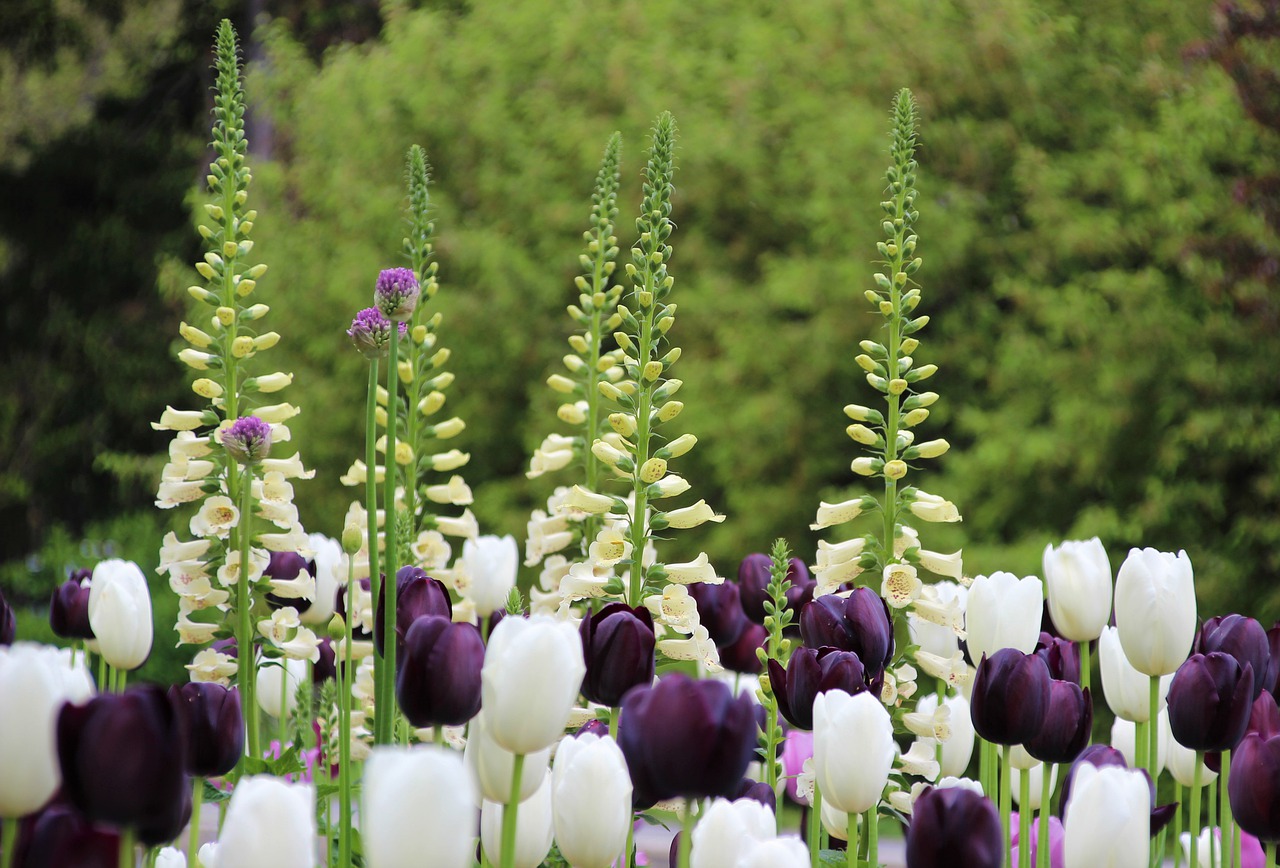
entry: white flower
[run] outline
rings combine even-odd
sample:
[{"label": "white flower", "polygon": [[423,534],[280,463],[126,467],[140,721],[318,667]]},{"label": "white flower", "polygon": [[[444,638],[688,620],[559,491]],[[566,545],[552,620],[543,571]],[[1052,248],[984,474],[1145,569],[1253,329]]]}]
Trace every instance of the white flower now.
[{"label": "white flower", "polygon": [[291,606],[278,609],[273,611],[270,618],[257,621],[257,629],[259,633],[273,643],[279,643],[287,640],[300,625],[297,609]]},{"label": "white flower", "polygon": [[373,749],[365,766],[363,780],[362,840],[366,862],[372,868],[396,868],[420,864],[423,860],[423,842],[429,842],[431,864],[445,868],[464,868],[471,865],[474,851],[473,823],[476,794],[461,757],[454,752],[433,746],[406,748],[382,746]]},{"label": "white flower", "polygon": [[956,522],[962,520],[955,504],[939,496],[930,494],[923,491],[917,491],[915,499],[908,504],[909,511],[923,520],[933,522]]},{"label": "white flower", "polygon": [[[961,777],[969,764],[973,751],[975,735],[968,701],[961,695],[949,695],[939,709],[937,693],[919,697],[914,714],[924,716],[933,727],[933,733],[920,739],[934,748],[938,742],[942,742],[941,763],[941,775]],[[949,712],[945,718],[941,717],[942,710]]]},{"label": "white flower", "polygon": [[515,538],[509,535],[504,537],[484,536],[464,542],[461,567],[469,578],[469,585],[461,592],[474,602],[479,615],[486,617],[504,606],[511,589],[515,585],[519,559]]},{"label": "white flower", "polygon": [[694,583],[719,584],[724,583],[724,578],[717,575],[714,567],[709,562],[706,552],[701,552],[695,560],[685,563],[667,564],[665,568],[668,580],[672,582],[685,585]]},{"label": "white flower", "polygon": [[498,744],[514,753],[528,754],[548,746],[563,734],[566,720],[578,694],[585,671],[581,640],[573,624],[539,616],[534,618],[506,617],[494,629],[487,646],[482,673],[482,703],[490,733]]},{"label": "white flower", "polygon": [[757,843],[775,838],[777,821],[773,811],[759,802],[745,798],[732,801],[717,797],[706,810],[693,829],[691,840],[690,868],[735,868]]},{"label": "white flower", "polygon": [[848,813],[860,814],[878,805],[893,763],[896,746],[893,739],[893,725],[888,710],[871,693],[863,692],[852,696],[838,689],[818,694],[814,704],[814,765],[817,784],[824,801],[829,801],[833,807]]},{"label": "white flower", "polygon": [[652,595],[644,599],[644,604],[654,617],[655,621],[671,629],[684,633],[691,633],[700,624],[696,602],[685,586],[672,584],[665,587],[661,595]]},{"label": "white flower", "polygon": [[856,498],[836,503],[829,503],[822,501],[816,515],[815,523],[810,525],[810,529],[815,531],[846,522],[858,517],[863,512],[864,497]]},{"label": "white flower", "polygon": [[998,650],[1011,647],[1027,654],[1034,650],[1038,638],[1043,606],[1042,584],[1039,578],[1030,576],[1020,579],[1008,572],[996,572],[988,576],[980,576],[975,579],[967,595],[965,626],[970,656],[974,661],[980,661],[983,654],[990,656]]},{"label": "white flower", "polygon": [[588,733],[577,737],[563,739],[557,748],[552,780],[552,795],[555,835],[562,854],[569,863],[580,868],[607,868],[622,854],[632,822],[631,802],[632,786],[624,756],[614,739]]},{"label": "white flower", "polygon": [[612,568],[598,566],[592,563],[580,562],[572,565],[567,574],[560,580],[559,593],[563,598],[570,601],[605,596],[607,583],[613,578]]},{"label": "white flower", "polygon": [[[240,570],[240,551],[232,551],[227,553],[225,563],[217,570],[217,577],[222,586],[229,587],[239,582]],[[250,548],[250,570],[249,581],[254,584],[261,579],[266,568],[270,561],[270,553],[258,548]]]},{"label": "white flower", "polygon": [[192,682],[212,682],[230,686],[230,678],[238,672],[238,666],[236,660],[228,655],[210,648],[206,648],[198,652],[193,659],[192,663],[184,666],[190,673]]},{"label": "white flower", "polygon": [[154,632],[150,594],[145,578],[137,565],[131,562],[114,559],[101,562],[94,568],[88,604],[88,617],[101,654],[111,665],[123,670],[133,670],[141,666],[150,654]]},{"label": "white flower", "polygon": [[423,530],[410,548],[422,569],[429,571],[440,568],[447,564],[452,554],[451,546],[440,532],[435,530]]},{"label": "white flower", "polygon": [[1043,556],[1043,567],[1050,615],[1055,626],[1065,638],[1079,642],[1096,640],[1109,619],[1112,606],[1112,572],[1106,552],[1100,540],[1096,537],[1086,541],[1066,541],[1057,549],[1047,544]]},{"label": "white flower", "polygon": [[[1134,722],[1145,722],[1151,719],[1150,700],[1150,677],[1142,674],[1130,664],[1122,647],[1117,627],[1105,627],[1099,638],[1099,657],[1103,691],[1108,705],[1118,717]],[[1162,676],[1158,689],[1158,701],[1157,714],[1164,706],[1173,675]]]},{"label": "white flower", "polygon": [[922,583],[918,577],[915,567],[906,563],[888,563],[884,569],[880,594],[891,607],[900,609],[910,604],[921,593]]},{"label": "white flower", "polygon": [[160,509],[170,509],[182,504],[198,500],[204,496],[203,485],[203,480],[186,481],[182,480],[162,480],[157,490],[155,506]]},{"label": "white flower", "polygon": [[288,458],[280,459],[265,458],[261,463],[261,467],[264,474],[279,472],[286,479],[296,478],[307,479],[314,478],[315,470],[306,471],[299,455],[296,453]]},{"label": "white flower", "polygon": [[705,667],[707,672],[714,673],[722,670],[717,647],[710,638],[707,628],[698,623],[688,638],[670,639],[660,639],[656,644],[656,650],[672,660],[699,660]]},{"label": "white flower", "polygon": [[913,742],[908,753],[898,756],[899,768],[905,773],[925,778],[929,781],[937,780],[940,770],[940,765],[936,758],[935,747],[920,740]]},{"label": "white flower", "polygon": [[540,562],[545,556],[564,549],[573,542],[575,534],[569,527],[568,519],[563,515],[548,516],[542,510],[534,510],[527,525],[525,566],[533,566]]},{"label": "white flower", "polygon": [[[1038,762],[1028,770],[1024,770],[1015,766],[1012,770],[1012,784],[1011,788],[1013,799],[1020,809],[1024,808],[1031,811],[1039,811],[1041,804],[1041,798],[1043,790],[1043,778],[1045,771],[1045,763]],[[1021,799],[1021,778],[1024,774],[1028,775],[1029,797],[1027,805],[1023,806]],[[1050,781],[1050,793],[1054,792],[1057,785],[1058,775],[1058,764],[1051,764]]]},{"label": "white flower", "polygon": [[591,561],[603,567],[610,567],[630,556],[632,548],[624,530],[627,526],[615,523],[600,530],[595,539],[589,546],[588,556]]},{"label": "white flower", "polygon": [[[514,847],[515,853],[510,864],[515,868],[538,868],[549,853],[553,839],[553,819],[551,782],[549,776],[532,796],[518,805]],[[484,851],[493,865],[506,864],[502,862],[501,843],[501,832],[505,808],[503,804],[485,800],[481,815],[481,839]]]},{"label": "white flower", "polygon": [[201,458],[210,454],[212,450],[209,436],[197,437],[191,430],[178,432],[170,442],[168,451],[171,460]]},{"label": "white flower", "polygon": [[269,865],[273,868],[313,868],[316,831],[314,795],[311,785],[288,784],[277,778],[264,775],[244,778],[236,786],[229,804],[216,851],[214,868],[244,868],[251,865]]},{"label": "white flower", "polygon": [[592,492],[578,485],[574,485],[571,490],[560,504],[560,509],[567,512],[576,511],[592,515],[602,515],[612,510],[614,498],[607,495]]},{"label": "white flower", "polygon": [[926,652],[942,658],[950,658],[958,649],[959,634],[963,629],[968,590],[954,582],[942,581],[924,587],[920,596],[907,619],[911,641]]},{"label": "white flower", "polygon": [[[473,782],[478,804],[481,797],[490,801],[507,800],[510,795],[514,762],[514,755],[493,740],[483,709],[469,724],[469,735],[465,747],[464,758],[466,767]],[[540,787],[549,767],[551,749],[548,747],[526,755],[522,769],[520,797],[522,801],[527,800]]]},{"label": "white flower", "polygon": [[[1130,767],[1139,767],[1136,763],[1136,724],[1120,717],[1115,717],[1111,731],[1111,746],[1122,753]],[[1155,775],[1158,776],[1165,768],[1167,761],[1168,744],[1171,734],[1167,720],[1168,713],[1167,708],[1159,712],[1157,740],[1157,755],[1155,761]]]},{"label": "white flower", "polygon": [[469,540],[477,538],[479,532],[478,523],[475,517],[469,509],[464,509],[463,514],[457,517],[441,516],[436,517],[436,528],[442,535],[461,537]]},{"label": "white flower", "polygon": [[307,676],[307,668],[304,661],[288,657],[276,659],[264,658],[259,661],[256,684],[256,694],[259,706],[270,716],[278,719],[291,713],[295,707],[298,688]]},{"label": "white flower", "polygon": [[1080,764],[1076,769],[1069,800],[1064,811],[1064,868],[1128,868],[1147,864],[1149,853],[1151,798],[1148,779],[1142,772],[1111,766],[1099,769],[1089,764]]},{"label": "white flower", "polygon": [[461,476],[454,475],[444,484],[431,485],[426,488],[426,498],[433,503],[468,506],[473,502],[473,493]]},{"label": "white flower", "polygon": [[195,622],[189,620],[183,612],[176,623],[176,628],[179,635],[179,644],[205,644],[213,640],[220,628],[218,624]]},{"label": "white flower", "polygon": [[666,525],[673,528],[684,529],[696,527],[707,522],[719,523],[725,521],[725,516],[716,514],[704,500],[699,500],[693,505],[665,513],[660,513],[665,519]]},{"label": "white flower", "polygon": [[238,525],[239,511],[230,498],[223,495],[217,495],[207,499],[196,514],[190,521],[190,530],[193,535],[200,537],[225,539],[229,536],[230,530]]},{"label": "white flower", "polygon": [[189,541],[180,541],[171,530],[163,538],[159,556],[159,565],[156,572],[163,575],[173,564],[191,561],[204,557],[211,545],[211,541],[206,539],[200,539]]},{"label": "white flower", "polygon": [[151,427],[156,430],[191,431],[204,425],[204,411],[187,411],[177,410],[167,405],[158,423],[151,423]]},{"label": "white flower", "polygon": [[1188,656],[1196,632],[1197,612],[1192,564],[1184,551],[1176,555],[1149,548],[1138,550],[1131,550],[1118,572],[1115,588],[1115,616],[1121,644],[1132,666],[1144,675],[1159,676],[1174,673]]},{"label": "white flower", "polygon": [[310,547],[314,553],[315,571],[312,604],[299,618],[304,624],[317,625],[327,625],[335,611],[337,590],[340,585],[345,584],[347,577],[342,549],[340,543],[321,534],[312,533],[308,538]]}]

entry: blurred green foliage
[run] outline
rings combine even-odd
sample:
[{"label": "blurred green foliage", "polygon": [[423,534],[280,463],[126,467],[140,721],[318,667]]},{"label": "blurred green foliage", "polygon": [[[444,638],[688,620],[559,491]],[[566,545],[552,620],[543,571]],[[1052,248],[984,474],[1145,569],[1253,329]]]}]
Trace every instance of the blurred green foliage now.
[{"label": "blurred green foliage", "polygon": [[682,426],[702,439],[679,469],[730,520],[673,542],[672,559],[706,548],[723,573],[780,534],[804,553],[817,541],[807,527],[818,501],[858,490],[840,406],[871,397],[851,359],[875,325],[862,294],[872,269],[889,97],[900,84],[914,89],[923,113],[921,236],[925,312],[935,317],[916,359],[942,365],[934,386],[944,397],[922,433],[947,435],[957,448],[917,482],[960,503],[966,524],[925,535],[932,548],[964,544],[969,572],[1036,572],[1047,541],[1101,534],[1117,564],[1130,545],[1187,549],[1197,567],[1204,609],[1245,608],[1270,618],[1280,614],[1280,596],[1270,591],[1280,567],[1276,304],[1268,276],[1234,271],[1226,252],[1241,244],[1272,262],[1277,240],[1256,210],[1232,197],[1239,180],[1275,172],[1275,139],[1244,114],[1230,79],[1208,62],[1183,59],[1187,46],[1214,33],[1207,4],[1021,1],[849,3],[616,3],[607,15],[589,4],[475,2],[463,13],[389,7],[381,40],[331,49],[318,66],[281,26],[265,31],[269,62],[250,75],[249,92],[272,116],[276,160],[257,165],[258,251],[273,265],[263,295],[287,313],[282,366],[297,373],[295,440],[321,476],[300,490],[306,523],[334,533],[352,493],[335,480],[361,449],[359,407],[364,366],[341,331],[368,298],[377,269],[397,263],[404,149],[421,142],[435,167],[445,344],[458,377],[450,407],[470,424],[458,445],[474,454],[467,472],[484,530],[517,533],[554,482],[523,479],[528,453],[556,423],[544,377],[557,369],[595,159],[612,129],[625,134],[620,242],[631,244],[645,129],[660,109],[672,109],[682,125],[673,243],[685,403]]},{"label": "blurred green foliage", "polygon": [[[818,502],[860,491],[841,406],[873,397],[851,359],[878,324],[862,295],[874,266],[890,96],[908,85],[921,103],[921,311],[934,317],[915,358],[942,366],[932,385],[943,397],[919,435],[949,437],[954,450],[911,480],[960,504],[964,525],[921,529],[928,548],[965,547],[967,571],[1036,573],[1045,543],[1100,534],[1117,566],[1130,545],[1187,550],[1196,566],[1202,609],[1280,617],[1280,312],[1275,291],[1277,138],[1257,85],[1237,84],[1218,67],[1275,69],[1274,46],[1246,37],[1228,58],[1211,3],[1038,0],[767,3],[762,0],[472,3],[382,3],[379,33],[366,2],[345,11],[266,2],[276,22],[257,31],[248,84],[253,155],[256,253],[272,267],[258,286],[284,338],[269,363],[297,376],[282,398],[301,405],[293,439],[318,478],[297,486],[304,524],[335,535],[353,495],[337,478],[363,450],[364,364],[342,334],[383,267],[400,264],[405,149],[422,143],[434,168],[444,345],[457,378],[447,409],[469,423],[456,444],[474,456],[465,472],[484,531],[523,535],[524,521],[556,482],[523,477],[532,448],[558,424],[545,377],[559,369],[593,174],[603,143],[615,128],[625,135],[619,243],[632,243],[645,130],[664,108],[680,121],[673,264],[685,411],[676,427],[701,439],[677,468],[707,500],[730,518],[673,540],[669,560],[707,550],[723,574],[780,535],[807,558],[819,536],[807,530]],[[192,407],[172,352],[195,243],[190,186],[202,173],[210,13],[194,1],[137,38],[168,47],[115,84],[90,91],[91,119],[0,134],[0,180],[17,196],[0,209],[0,277],[6,297],[6,390],[0,394],[0,515],[16,533],[2,554],[30,551],[57,521],[70,527],[149,501],[144,457],[164,447],[144,426],[167,402]],[[0,107],[24,80],[0,63]],[[168,5],[118,0],[108,16]]]}]

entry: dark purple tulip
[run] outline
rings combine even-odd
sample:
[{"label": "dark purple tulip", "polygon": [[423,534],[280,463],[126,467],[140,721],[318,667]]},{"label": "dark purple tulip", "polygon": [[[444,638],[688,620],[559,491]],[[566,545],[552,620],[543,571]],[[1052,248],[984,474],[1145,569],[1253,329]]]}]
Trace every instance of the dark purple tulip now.
[{"label": "dark purple tulip", "polygon": [[582,685],[582,693],[589,700],[606,706],[615,707],[621,704],[624,695],[634,687],[652,684],[655,670],[654,648],[656,642],[651,614],[644,608],[632,608],[623,603],[611,603],[581,622],[580,629],[586,672]]},{"label": "dark purple tulip", "polygon": [[70,804],[55,802],[38,813],[24,819],[15,864],[25,868],[117,868],[119,851],[119,834],[113,830],[96,827]]},{"label": "dark purple tulip", "polygon": [[1280,677],[1280,622],[1277,622],[1267,633],[1270,663],[1262,687],[1274,696],[1276,692],[1276,684]]},{"label": "dark purple tulip", "polygon": [[1084,764],[1092,765],[1097,768],[1112,766],[1123,768],[1128,768],[1127,762],[1120,751],[1107,745],[1101,744],[1094,744],[1085,748],[1074,761],[1064,777],[1059,802],[1060,808],[1059,815],[1063,814],[1068,803],[1070,790],[1077,768]]},{"label": "dark purple tulip", "polygon": [[[452,605],[448,591],[441,581],[428,577],[419,567],[405,566],[398,570],[396,576],[396,631],[401,642],[418,617],[433,615],[452,620]],[[379,655],[384,655],[383,626],[385,622],[385,585],[380,589],[375,618],[375,647]]]},{"label": "dark purple tulip", "polygon": [[750,622],[743,610],[738,585],[731,582],[712,584],[698,582],[687,586],[690,595],[696,600],[700,624],[707,628],[711,640],[718,646],[730,645],[737,641]]},{"label": "dark purple tulip", "polygon": [[963,788],[928,788],[916,801],[906,836],[906,861],[908,868],[1000,868],[1003,862],[1003,836],[998,811],[988,798]]},{"label": "dark purple tulip", "polygon": [[1207,654],[1194,654],[1179,667],[1171,682],[1168,695],[1168,712],[1170,728],[1175,739],[1184,746],[1194,751],[1220,751],[1233,749],[1243,736],[1248,725],[1253,697],[1253,669],[1248,663],[1242,668],[1234,657],[1221,651]]},{"label": "dark purple tulip", "polygon": [[[284,581],[294,580],[305,569],[314,577],[315,571],[315,563],[294,552],[271,552],[268,564],[263,571],[264,579],[272,579]],[[306,598],[282,597],[268,592],[266,599],[269,606],[274,609],[289,607],[295,608],[300,614],[307,611],[312,606],[312,601]]]},{"label": "dark purple tulip", "polygon": [[16,618],[12,609],[4,597],[3,593],[0,593],[0,645],[11,645],[16,637]]},{"label": "dark purple tulip", "polygon": [[1246,733],[1255,733],[1266,739],[1280,734],[1280,709],[1273,695],[1265,690],[1254,702],[1251,709]]},{"label": "dark purple tulip", "polygon": [[1232,752],[1228,792],[1232,812],[1240,828],[1263,841],[1274,842],[1280,839],[1280,736],[1265,737],[1256,733],[1248,733]]},{"label": "dark purple tulip", "polygon": [[592,718],[585,723],[574,732],[574,738],[589,733],[601,737],[609,735],[609,723],[599,718]]},{"label": "dark purple tulip", "polygon": [[983,656],[974,679],[971,698],[971,716],[976,732],[988,741],[1002,745],[1024,744],[1039,733],[1049,706],[1051,681],[1047,665],[1042,659],[1033,655],[1025,655],[1012,647],[996,651],[991,657]]},{"label": "dark purple tulip", "polygon": [[776,814],[777,807],[775,792],[764,782],[757,782],[748,778],[744,778],[735,794],[729,798],[734,801],[744,798],[754,800],[767,807]]},{"label": "dark purple tulip", "polygon": [[745,674],[758,675],[762,670],[762,665],[756,650],[765,646],[769,637],[768,631],[761,625],[749,622],[736,642],[719,648],[720,661],[724,668],[730,671]]},{"label": "dark purple tulip", "polygon": [[208,682],[192,682],[169,687],[169,700],[180,710],[186,747],[186,771],[190,774],[206,778],[226,775],[234,768],[244,751],[245,732],[239,690]]},{"label": "dark purple tulip", "polygon": [[804,644],[812,649],[829,646],[856,653],[869,672],[878,673],[893,658],[894,642],[891,616],[886,603],[877,593],[868,587],[855,588],[847,599],[830,594],[819,597],[806,604],[800,615],[800,628]]},{"label": "dark purple tulip", "polygon": [[[770,599],[768,588],[771,576],[771,558],[762,552],[749,555],[741,562],[738,573],[738,582],[742,608],[749,619],[762,625],[767,614],[763,604]],[[792,558],[789,562],[787,578],[791,586],[786,590],[787,608],[796,613],[811,599],[816,582],[811,578],[807,566],[798,558]]]},{"label": "dark purple tulip", "polygon": [[399,704],[409,722],[417,727],[466,724],[479,710],[481,705],[481,671],[484,660],[484,645],[478,630],[469,623],[455,623],[438,615],[424,615],[415,621],[407,633],[396,678],[396,693]]},{"label": "dark purple tulip", "polygon": [[1026,751],[1033,757],[1047,763],[1069,763],[1074,761],[1089,743],[1092,730],[1092,704],[1089,689],[1082,690],[1075,682],[1053,679],[1050,683],[1050,698],[1045,720],[1038,734],[1025,744]]},{"label": "dark purple tulip", "polygon": [[1081,663],[1079,647],[1077,643],[1042,632],[1033,653],[1045,660],[1052,678],[1056,680],[1069,681],[1080,685]]},{"label": "dark purple tulip", "polygon": [[336,653],[331,640],[326,637],[318,644],[319,658],[312,668],[312,680],[314,685],[318,686],[329,680],[336,679],[337,667]]},{"label": "dark purple tulip", "polygon": [[98,695],[83,705],[64,704],[57,720],[56,739],[63,781],[63,790],[73,804],[92,821],[137,828],[140,834],[157,834],[175,818],[189,789],[184,772],[185,758],[181,716],[162,688],[152,685],[137,685],[123,693]]},{"label": "dark purple tulip", "polygon": [[[347,590],[346,586],[339,586],[335,606],[335,613],[346,620],[347,616]],[[368,640],[372,639],[371,633],[363,627],[353,627],[352,636],[353,640]],[[371,581],[368,577],[358,581],[363,591],[367,593],[371,591]]]},{"label": "dark purple tulip", "polygon": [[813,730],[813,705],[818,694],[834,689],[854,694],[867,689],[865,669],[856,653],[827,647],[818,651],[800,646],[792,655],[785,671],[776,661],[769,659],[768,664],[771,688],[778,701],[778,707],[784,718],[798,729]]},{"label": "dark purple tulip", "polygon": [[153,847],[173,841],[188,825],[192,815],[193,806],[192,797],[192,788],[185,784],[178,799],[169,803],[158,813],[139,825],[137,829],[138,841],[147,847]]},{"label": "dark purple tulip", "polygon": [[50,603],[50,623],[55,635],[65,638],[92,640],[94,636],[88,615],[88,603],[90,588],[86,582],[82,587],[80,574],[88,574],[87,569],[74,572],[69,580],[55,590]]},{"label": "dark purple tulip", "polygon": [[1270,686],[1267,682],[1267,677],[1272,668],[1269,636],[1255,619],[1236,614],[1230,614],[1209,619],[1200,630],[1194,650],[1206,655],[1212,652],[1223,652],[1235,658],[1241,667],[1250,665],[1254,674],[1253,694],[1251,700],[1256,699],[1262,690]]},{"label": "dark purple tulip", "polygon": [[654,687],[636,687],[623,698],[618,737],[634,786],[633,805],[647,807],[659,800],[678,797],[692,798],[731,797],[737,790],[755,751],[757,728],[752,699],[744,694],[733,698],[729,686],[719,681],[694,680],[680,672],[664,676]]}]

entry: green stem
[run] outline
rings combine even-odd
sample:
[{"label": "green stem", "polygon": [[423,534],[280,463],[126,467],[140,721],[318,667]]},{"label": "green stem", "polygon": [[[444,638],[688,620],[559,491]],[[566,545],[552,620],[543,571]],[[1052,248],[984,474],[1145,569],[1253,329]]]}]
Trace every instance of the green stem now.
[{"label": "green stem", "polygon": [[1217,810],[1218,808],[1218,779],[1216,779],[1209,784],[1208,827],[1210,831],[1210,864],[1211,868],[1215,865],[1216,860],[1215,855],[1217,851],[1213,844],[1213,836],[1212,831],[1218,824]]},{"label": "green stem", "polygon": [[1158,714],[1159,690],[1160,678],[1156,676],[1150,676],[1149,683],[1149,719],[1148,768],[1153,784],[1158,788],[1158,779],[1160,771],[1158,751],[1160,726]]},{"label": "green stem", "polygon": [[520,798],[522,772],[525,756],[521,754],[515,754],[513,758],[512,780],[508,803],[504,806],[503,817],[500,860],[501,868],[513,868],[515,859],[516,823]]},{"label": "green stem", "polygon": [[1012,846],[1011,827],[1011,786],[1010,757],[1011,749],[1010,745],[1003,745],[999,772],[1000,782],[999,803],[1002,827],[1004,831],[1004,847],[1005,859],[1011,866],[1012,862],[1011,850]]},{"label": "green stem", "polygon": [[[376,604],[381,594],[381,573],[377,534],[377,483],[376,476],[377,456],[376,451],[377,429],[376,416],[379,369],[379,361],[373,358],[370,362],[366,407],[366,442],[365,447],[366,481],[367,542],[371,598],[376,614]],[[374,654],[374,687],[375,705],[381,701],[386,674],[382,656]],[[349,583],[347,593],[348,610],[347,621],[355,617],[354,598],[355,584]],[[392,463],[385,461],[386,473],[390,474]],[[375,717],[375,730],[380,729],[380,723]],[[392,327],[393,334],[399,329],[396,325]],[[388,417],[392,411],[388,402]]]},{"label": "green stem", "polygon": [[[808,818],[808,840],[811,862],[811,868],[818,868],[819,862],[821,842],[819,829],[821,828],[821,794],[819,786],[815,780],[813,797]],[[846,832],[851,837],[852,833]]]},{"label": "green stem", "polygon": [[[1091,642],[1087,640],[1078,643],[1080,662],[1081,686],[1083,690],[1089,690],[1091,679],[1092,657]],[[1092,738],[1091,733],[1087,743],[1092,744]]]},{"label": "green stem", "polygon": [[353,678],[352,657],[352,626],[353,610],[351,604],[352,596],[350,592],[355,583],[353,558],[348,557],[348,609],[344,627],[344,642],[343,665],[339,674],[339,692],[338,699],[340,714],[339,757],[340,824],[341,830],[339,868],[351,868],[352,814],[351,722],[351,710]]},{"label": "green stem", "polygon": [[17,839],[19,832],[19,821],[13,818],[3,817],[0,821],[0,832],[3,836],[2,847],[0,851],[0,868],[13,868]]},{"label": "green stem", "polygon": [[1019,781],[1019,868],[1030,868],[1030,824],[1031,812],[1029,805],[1031,794],[1029,770],[1020,770]]},{"label": "green stem", "polygon": [[1052,815],[1051,806],[1053,773],[1055,768],[1053,764],[1045,763],[1042,772],[1041,799],[1038,813],[1037,868],[1050,868],[1050,819]]},{"label": "green stem", "polygon": [[1174,838],[1177,843],[1175,847],[1175,868],[1181,868],[1182,856],[1181,838],[1185,813],[1183,786],[1175,783],[1175,805],[1176,803],[1174,822]]},{"label": "green stem", "polygon": [[620,707],[611,707],[609,710],[609,735],[616,740],[618,731],[620,712]]},{"label": "green stem", "polygon": [[395,634],[397,599],[396,571],[398,567],[397,534],[397,512],[395,504],[396,472],[396,447],[399,400],[398,396],[399,374],[398,370],[399,326],[393,323],[390,336],[387,375],[387,412],[384,489],[385,577],[381,591],[384,599],[383,648],[384,678],[379,688],[376,744],[390,744],[393,739],[393,725],[396,714],[394,695],[396,660]]},{"label": "green stem", "polygon": [[680,841],[678,846],[677,863],[677,868],[689,868],[689,862],[691,850],[691,841],[692,833],[696,820],[696,800],[691,799],[687,800]]},{"label": "green stem", "polygon": [[1264,846],[1265,848],[1265,856],[1264,863],[1269,866],[1277,864],[1277,846],[1276,842],[1266,842]]},{"label": "green stem", "polygon": [[256,675],[253,630],[251,615],[252,600],[249,587],[251,578],[252,500],[252,473],[246,466],[240,478],[242,494],[238,527],[239,537],[239,577],[237,583],[237,652],[238,674],[246,733],[246,748],[248,756],[258,759],[262,756],[257,723],[258,713],[256,698]]},{"label": "green stem", "polygon": [[634,829],[635,825],[633,813],[632,823],[629,825],[625,848],[625,865],[629,868],[635,868],[635,860]]},{"label": "green stem", "polygon": [[[855,844],[854,838],[855,836],[854,830],[858,828],[857,814],[851,813],[846,813],[846,862],[847,868],[858,868],[858,848]],[[867,812],[868,817],[871,812]]]},{"label": "green stem", "polygon": [[284,754],[286,748],[287,724],[288,716],[287,703],[289,691],[289,670],[286,657],[280,660],[281,665],[280,712],[277,722],[277,735],[280,757]]},{"label": "green stem", "polygon": [[107,682],[108,672],[106,660],[102,655],[98,655],[97,668],[98,673],[97,682],[99,692],[109,692],[109,686]]},{"label": "green stem", "polygon": [[1223,864],[1227,866],[1233,866],[1234,848],[1232,844],[1232,834],[1233,820],[1229,805],[1229,783],[1231,754],[1231,750],[1224,750],[1221,755],[1220,767],[1221,771],[1221,787],[1220,792],[1223,796],[1220,817]]},{"label": "green stem", "polygon": [[868,811],[868,839],[869,843],[868,858],[868,863],[871,868],[879,868],[878,855],[878,804]]},{"label": "green stem", "polygon": [[190,822],[187,861],[188,866],[198,866],[198,853],[200,842],[200,816],[203,799],[204,779],[198,776],[193,778],[192,787],[192,810]]},{"label": "green stem", "polygon": [[135,832],[131,827],[125,827],[120,830],[118,864],[119,868],[134,868],[136,861]]},{"label": "green stem", "polygon": [[771,692],[766,697],[766,723],[767,731],[764,770],[765,780],[771,792],[776,791],[778,776],[778,764],[776,759],[777,737],[780,731],[777,719],[777,708],[776,699]]},{"label": "green stem", "polygon": [[1202,769],[1203,753],[1198,751],[1195,754],[1195,764],[1193,772],[1193,779],[1187,827],[1193,843],[1189,850],[1189,868],[1198,868],[1198,846],[1196,842],[1199,834],[1200,824],[1201,775]]}]

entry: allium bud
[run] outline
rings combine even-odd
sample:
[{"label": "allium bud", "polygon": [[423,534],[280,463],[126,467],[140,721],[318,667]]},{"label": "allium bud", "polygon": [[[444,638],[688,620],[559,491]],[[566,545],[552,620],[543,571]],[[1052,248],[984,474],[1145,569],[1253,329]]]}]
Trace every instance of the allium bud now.
[{"label": "allium bud", "polygon": [[375,305],[387,319],[398,322],[407,322],[415,310],[420,294],[419,284],[411,269],[403,268],[384,269],[379,275],[375,286],[374,299]]},{"label": "allium bud", "polygon": [[272,438],[270,425],[256,416],[248,416],[237,419],[223,435],[223,445],[234,460],[243,465],[256,464],[269,456]]},{"label": "allium bud", "polygon": [[[386,357],[391,331],[391,323],[377,307],[360,310],[347,333],[356,349],[368,360],[378,360]],[[402,335],[406,332],[407,326],[401,322],[399,327]]]}]

